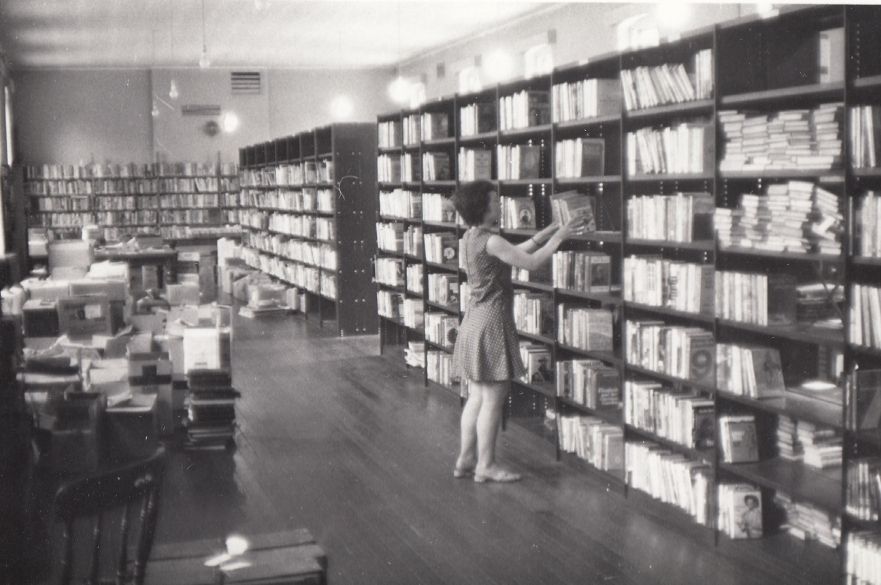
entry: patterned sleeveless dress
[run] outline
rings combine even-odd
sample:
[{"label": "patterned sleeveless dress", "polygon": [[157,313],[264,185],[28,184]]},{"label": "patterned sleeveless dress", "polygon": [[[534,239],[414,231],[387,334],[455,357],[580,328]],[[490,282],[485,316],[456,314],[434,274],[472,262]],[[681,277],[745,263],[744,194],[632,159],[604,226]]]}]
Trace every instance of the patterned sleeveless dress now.
[{"label": "patterned sleeveless dress", "polygon": [[513,315],[513,289],[511,279],[511,267],[486,251],[486,244],[492,232],[482,227],[471,227],[463,237],[463,261],[471,291],[471,297],[458,333],[453,355],[453,371],[462,377],[475,382],[500,382],[520,378],[526,371],[520,357],[518,336]]}]

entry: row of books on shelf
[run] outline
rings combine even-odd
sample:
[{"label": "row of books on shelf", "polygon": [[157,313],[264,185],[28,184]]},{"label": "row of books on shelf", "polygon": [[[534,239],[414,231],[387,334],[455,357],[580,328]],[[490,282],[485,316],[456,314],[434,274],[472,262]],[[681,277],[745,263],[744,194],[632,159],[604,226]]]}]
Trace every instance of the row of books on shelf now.
[{"label": "row of books on shelf", "polygon": [[555,143],[555,178],[577,178],[605,175],[605,138],[578,138],[561,140]]},{"label": "row of books on shelf", "polygon": [[460,136],[467,137],[485,133],[494,132],[496,128],[496,109],[495,104],[488,102],[478,102],[459,108],[459,114]]},{"label": "row of books on shelf", "polygon": [[314,267],[264,254],[253,248],[245,247],[242,256],[245,263],[253,268],[298,287],[317,294],[321,292],[321,278],[319,269]]},{"label": "row of books on shelf", "polygon": [[425,361],[426,373],[429,380],[447,387],[451,388],[458,382],[458,378],[454,376],[452,360],[452,356],[445,352],[434,350],[427,350],[425,353]]},{"label": "row of books on shelf", "polygon": [[451,158],[449,154],[444,152],[428,152],[422,154],[422,176],[424,181],[440,181],[453,179],[453,171]]},{"label": "row of books on shelf", "polygon": [[723,157],[718,167],[722,171],[809,170],[826,170],[840,167],[842,156],[841,130],[843,107],[842,103],[827,103],[811,108],[791,109],[768,113],[755,113],[732,110],[719,111],[718,117],[723,138]]},{"label": "row of books on shelf", "polygon": [[427,276],[427,284],[428,300],[433,302],[452,307],[458,308],[459,304],[459,276],[446,273],[429,273]]},{"label": "row of books on shelf", "polygon": [[623,70],[620,73],[625,108],[629,111],[691,101],[711,98],[713,94],[713,66],[711,49],[705,49],[695,53],[688,63],[689,69],[682,63],[666,63],[655,66],[646,66]]},{"label": "row of books on shelf", "polygon": [[711,387],[715,384],[715,344],[712,332],[698,327],[686,327],[669,325],[660,321],[637,321],[628,319],[625,323],[626,359],[628,363],[648,370]]},{"label": "row of books on shelf", "polygon": [[709,449],[715,445],[715,428],[716,424],[714,402],[713,398],[685,391],[678,391],[661,383],[649,381],[626,380],[624,386],[624,421],[628,424],[691,449]]},{"label": "row of books on shelf", "polygon": [[616,411],[621,408],[622,400],[620,373],[618,369],[607,365],[598,360],[586,359],[575,359],[573,360],[558,360],[554,366],[556,395],[567,400],[594,410],[609,411]]},{"label": "row of books on shelf", "polygon": [[272,186],[284,187],[289,186],[297,186],[320,182],[325,183],[334,181],[333,161],[329,159],[323,159],[316,161],[310,160],[286,164],[281,164],[260,169],[243,169],[241,183],[243,187]]},{"label": "row of books on shelf", "polygon": [[868,191],[858,197],[855,208],[854,218],[856,238],[856,245],[855,254],[866,257],[881,257],[881,193],[874,191]]},{"label": "row of books on shelf", "polygon": [[492,151],[488,149],[472,148],[466,148],[464,147],[459,149],[457,157],[458,179],[462,181],[492,180]]},{"label": "row of books on shelf", "polygon": [[422,295],[424,290],[423,283],[423,275],[424,273],[422,264],[411,264],[406,266],[406,289],[410,292],[417,295]]},{"label": "row of books on shelf", "polygon": [[25,178],[29,180],[46,179],[75,179],[160,177],[176,175],[192,176],[207,175],[237,175],[237,167],[236,163],[207,163],[181,162],[179,163],[154,163],[150,164],[134,163],[123,164],[113,163],[102,164],[98,163],[82,165],[47,164],[25,167]]},{"label": "row of books on shelf", "polygon": [[[422,139],[422,119],[420,115],[416,114],[411,114],[402,118],[402,141],[404,145],[411,145],[418,144]],[[391,147],[401,145],[401,140],[392,140],[392,144],[388,144],[389,140],[383,139],[386,143],[386,147]]]},{"label": "row of books on shelf", "polygon": [[646,127],[626,133],[626,163],[628,176],[663,174],[683,174],[712,172],[715,165],[714,154],[715,139],[713,125],[705,121],[695,120],[691,122],[661,127]]},{"label": "row of books on shelf", "polygon": [[551,120],[550,101],[550,92],[541,90],[523,90],[510,95],[500,97],[498,106],[499,130],[505,131],[549,124]]},{"label": "row of books on shelf", "polygon": [[620,114],[622,97],[621,82],[617,79],[590,78],[581,80],[556,84],[552,88],[551,94],[552,112],[552,121],[556,123],[568,122],[610,115]]},{"label": "row of books on shelf", "polygon": [[588,293],[602,293],[609,294],[611,290],[611,257],[605,253],[593,251],[559,251],[554,253],[551,264],[552,283],[555,288]]},{"label": "row of books on shelf", "polygon": [[536,179],[547,175],[544,162],[544,144],[501,144],[496,146],[497,179],[504,180]]},{"label": "row of books on shelf", "polygon": [[426,339],[431,342],[447,349],[452,350],[455,344],[458,332],[459,322],[459,317],[440,312],[429,311],[424,313],[424,323]]},{"label": "row of books on shelf", "polygon": [[422,172],[423,168],[419,159],[415,154],[407,152],[403,154],[401,158],[401,181],[406,182],[420,182],[422,179]]},{"label": "row of books on shelf", "polygon": [[258,190],[246,190],[246,205],[250,207],[273,209],[284,211],[319,211],[331,213],[335,211],[335,192],[331,189],[319,189],[306,187],[301,189],[283,189],[266,191]]},{"label": "row of books on shelf", "polygon": [[624,257],[622,276],[624,300],[632,302],[690,313],[712,315],[714,300],[714,267],[710,265],[672,260],[655,255],[651,256],[633,256]]},{"label": "row of books on shelf", "polygon": [[[92,203],[88,198],[76,197],[68,197],[64,198],[41,198],[30,201],[30,209],[35,211],[44,212],[89,212],[92,208]],[[134,203],[132,200],[132,208],[134,208]]]},{"label": "row of books on shelf", "polygon": [[612,351],[614,331],[612,311],[602,309],[591,309],[560,302],[557,307],[557,338],[559,342],[581,349],[591,351]]},{"label": "row of books on shelf", "polygon": [[[200,223],[204,224],[219,223],[223,222],[223,210],[216,208],[208,208],[206,209],[166,210],[159,210],[159,220],[163,223]],[[148,213],[150,212],[135,212],[138,214]],[[113,220],[105,220],[109,223]],[[126,212],[118,212],[117,213],[123,214]],[[101,214],[98,215],[100,221]],[[147,221],[143,223],[151,223]]]},{"label": "row of books on shelf", "polygon": [[561,451],[572,453],[598,469],[611,473],[620,473],[624,468],[624,459],[625,455],[623,430],[619,426],[607,423],[597,417],[571,414],[559,416],[558,426],[559,432],[559,443]]},{"label": "row of books on shelf", "polygon": [[336,270],[338,265],[338,257],[336,247],[326,244],[317,244],[284,238],[274,235],[252,234],[249,238],[249,245],[260,250],[280,256],[292,261],[305,263],[321,267],[327,270]]},{"label": "row of books on shelf", "polygon": [[130,195],[152,195],[166,193],[210,193],[214,194],[236,192],[240,189],[237,178],[200,177],[192,178],[179,178],[129,179],[86,179],[54,181],[36,180],[28,180],[24,185],[25,194],[31,196],[101,195],[125,194]]},{"label": "row of books on shelf", "polygon": [[628,237],[632,239],[659,240],[674,242],[690,242],[713,240],[713,220],[715,209],[715,203],[712,195],[705,192],[692,193],[678,192],[671,195],[646,195],[630,197],[626,202],[626,223],[628,230]]},{"label": "row of books on shelf", "polygon": [[848,340],[853,344],[877,349],[881,349],[881,288],[865,284],[855,284],[851,284],[851,296],[849,330]]},{"label": "row of books on shelf", "polygon": [[553,335],[553,320],[554,312],[552,299],[546,294],[520,291],[513,294],[513,311],[515,325],[519,331],[536,335]]},{"label": "row of books on shelf", "polygon": [[422,207],[423,199],[420,193],[401,189],[396,189],[392,191],[380,191],[379,196],[379,212],[381,216],[418,220],[422,219]]},{"label": "row of books on shelf", "polygon": [[844,297],[843,287],[828,282],[798,283],[795,275],[783,272],[755,273],[731,271],[715,271],[715,314],[719,318],[762,326],[803,324],[823,326],[833,329],[840,328],[842,323],[841,314]]},{"label": "row of books on shelf", "polygon": [[426,221],[452,223],[456,222],[457,216],[456,212],[449,197],[439,193],[423,193],[421,206],[422,212],[422,219]]},{"label": "row of books on shelf", "polygon": [[458,256],[459,240],[455,233],[449,232],[424,233],[424,247],[426,260],[434,263],[451,264],[455,265],[456,260]]},{"label": "row of books on shelf", "polygon": [[850,107],[849,131],[848,136],[850,151],[851,165],[855,168],[875,168],[879,166],[881,139],[881,106],[875,105],[860,105]]}]

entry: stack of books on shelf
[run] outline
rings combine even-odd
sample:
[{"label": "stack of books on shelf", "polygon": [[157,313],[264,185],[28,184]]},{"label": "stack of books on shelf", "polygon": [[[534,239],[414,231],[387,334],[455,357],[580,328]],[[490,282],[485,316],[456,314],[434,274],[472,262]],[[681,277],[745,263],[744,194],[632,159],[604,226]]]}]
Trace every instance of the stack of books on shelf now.
[{"label": "stack of books on shelf", "polygon": [[478,102],[460,108],[459,112],[460,136],[467,137],[494,131],[496,124],[496,109],[492,103],[484,103]]},{"label": "stack of books on shelf", "polygon": [[235,429],[235,401],[240,395],[231,385],[230,373],[219,370],[191,370],[187,375],[189,390],[188,400],[187,447],[191,449],[223,449],[233,441]]},{"label": "stack of books on shelf", "polygon": [[755,399],[762,399],[782,396],[785,390],[780,353],[778,349],[755,345],[740,345],[717,342],[716,350],[717,387],[721,390]]},{"label": "stack of books on shelf", "polygon": [[569,415],[564,415],[559,418],[560,449],[565,452],[572,453],[599,469],[604,471],[620,473],[624,468],[624,439],[622,429],[618,426],[606,423],[600,419],[591,416]]},{"label": "stack of books on shelf", "polygon": [[620,380],[620,374],[617,368],[610,367],[597,360],[578,359],[574,360],[564,360],[556,362],[556,395],[594,410],[616,410],[620,408],[622,402]]},{"label": "stack of books on shelf", "polygon": [[430,301],[449,306],[454,308],[458,306],[459,294],[459,280],[458,275],[443,273],[429,273],[427,279],[428,293],[428,297]]},{"label": "stack of books on shelf", "polygon": [[658,256],[631,256],[624,259],[622,279],[623,283],[624,299],[628,301],[685,312],[712,315],[714,299],[713,287],[714,281],[714,266],[707,264],[700,264],[671,260]]},{"label": "stack of books on shelf", "polygon": [[401,155],[397,154],[382,154],[377,157],[377,179],[379,182],[398,183],[402,181],[402,172]]},{"label": "stack of books on shelf", "polygon": [[626,468],[629,485],[655,498],[679,508],[691,516],[698,524],[709,525],[711,521],[709,509],[712,501],[712,469],[710,465],[689,458],[649,442],[627,442],[625,449]]},{"label": "stack of books on shelf", "polygon": [[401,146],[402,130],[401,123],[397,121],[378,122],[378,146],[381,148],[391,148]]},{"label": "stack of books on shelf", "polygon": [[875,105],[860,105],[850,107],[850,125],[848,135],[850,150],[851,165],[856,169],[867,168],[875,168],[879,166],[879,157],[881,153],[881,106]]},{"label": "stack of books on shelf", "polygon": [[377,246],[380,250],[389,252],[402,253],[404,246],[404,232],[403,225],[399,223],[390,223],[376,222]]},{"label": "stack of books on shelf", "polygon": [[557,338],[559,342],[587,351],[611,351],[613,347],[613,317],[611,311],[603,309],[591,309],[579,306],[575,306],[565,303],[561,303],[557,306],[558,322]]},{"label": "stack of books on shelf", "polygon": [[740,463],[755,462],[759,460],[758,439],[755,416],[751,414],[739,415],[731,415],[720,416],[718,420],[721,451],[721,458],[726,463]]},{"label": "stack of books on shelf", "polygon": [[777,453],[780,458],[789,461],[802,461],[803,453],[802,446],[799,440],[798,425],[798,420],[785,415],[779,415],[777,418],[776,441]]},{"label": "stack of books on shelf", "polygon": [[380,289],[377,292],[377,306],[379,315],[399,322],[402,318],[402,313],[401,309],[404,299],[402,294],[386,290]]},{"label": "stack of books on shelf", "polygon": [[335,223],[333,219],[327,218],[317,218],[315,221],[316,233],[315,238],[321,240],[331,242],[335,240],[336,235],[335,230]]},{"label": "stack of books on shelf", "polygon": [[842,463],[842,437],[834,428],[822,428],[815,424],[804,420],[797,420],[797,431],[798,441],[802,448],[802,459],[805,465],[818,469],[825,469],[831,467],[839,467]]},{"label": "stack of books on shelf", "polygon": [[496,146],[497,164],[497,177],[501,180],[536,179],[542,176],[543,144],[519,144],[515,145],[501,144]]},{"label": "stack of books on shelf", "polygon": [[424,152],[422,155],[422,176],[424,181],[434,181],[451,180],[453,177],[450,156],[447,152]]},{"label": "stack of books on shelf", "polygon": [[380,206],[380,215],[391,217],[417,220],[421,218],[422,214],[422,198],[419,193],[397,189],[391,192],[381,191],[379,204]]},{"label": "stack of books on shelf", "polygon": [[424,344],[420,342],[410,341],[405,349],[405,362],[409,367],[425,368],[425,349]]},{"label": "stack of books on shelf", "polygon": [[448,196],[438,193],[422,193],[422,217],[424,221],[451,223],[456,220],[456,212]]},{"label": "stack of books on shelf", "polygon": [[881,517],[879,517],[879,508],[881,508],[881,458],[876,456],[849,459],[847,471],[846,512],[852,517],[865,522],[878,522]]},{"label": "stack of books on shelf", "polygon": [[644,174],[675,174],[702,173],[710,171],[714,163],[714,141],[713,124],[705,122],[696,121],[672,126],[655,128],[646,127],[626,134],[626,157],[628,176]]},{"label": "stack of books on shelf", "polygon": [[375,265],[375,278],[378,283],[396,287],[403,286],[404,282],[404,275],[403,260],[390,258],[376,258]]},{"label": "stack of books on shelf", "polygon": [[403,130],[403,145],[413,145],[418,144],[421,140],[421,117],[415,114],[411,114],[404,117],[402,122]]},{"label": "stack of books on shelf", "polygon": [[633,197],[627,200],[627,218],[628,234],[631,239],[662,240],[674,242],[692,242],[713,239],[713,217],[715,210],[715,204],[712,196],[708,193],[680,193],[670,195],[653,195]]},{"label": "stack of books on shelf", "polygon": [[421,114],[421,132],[423,141],[431,141],[446,138],[450,136],[450,130],[449,117],[446,113],[432,112],[427,112]]},{"label": "stack of books on shelf", "polygon": [[622,70],[620,74],[625,107],[629,111],[669,104],[712,98],[713,83],[712,50],[706,49],[698,52],[691,58],[691,75],[683,63],[665,64],[650,67],[644,66],[629,70]]},{"label": "stack of books on shelf", "polygon": [[419,329],[423,328],[424,322],[424,311],[422,299],[415,299],[405,298],[402,303],[402,315],[405,326],[415,329]]},{"label": "stack of books on shelf", "polygon": [[427,261],[435,263],[445,263],[455,265],[458,252],[458,240],[456,234],[451,232],[439,232],[424,235],[424,242],[425,256]]},{"label": "stack of books on shelf", "polygon": [[881,288],[864,284],[851,284],[850,326],[849,337],[850,342],[856,345],[881,349]]},{"label": "stack of books on shelf", "polygon": [[519,351],[521,359],[526,368],[526,372],[521,379],[524,383],[530,383],[539,384],[554,381],[554,366],[550,348],[547,346],[526,341],[521,341],[519,345]]},{"label": "stack of books on shelf", "polygon": [[536,228],[536,213],[535,204],[532,198],[528,196],[522,197],[500,197],[500,225],[501,229],[519,229],[528,230]]},{"label": "stack of books on shelf", "polygon": [[605,164],[605,140],[601,138],[580,138],[558,141],[555,145],[555,169],[557,178],[576,178],[600,176],[604,174]]},{"label": "stack of books on shelf", "polygon": [[419,257],[422,256],[424,237],[422,228],[419,226],[409,226],[405,231],[403,235],[403,247],[404,253]]},{"label": "stack of books on shelf", "polygon": [[492,151],[487,149],[469,148],[461,147],[458,153],[458,177],[460,181],[490,180],[492,177]]},{"label": "stack of books on shelf", "polygon": [[712,332],[701,328],[673,326],[660,321],[641,321],[627,320],[625,324],[625,334],[627,341],[627,363],[646,369],[703,385],[712,386],[715,382],[715,344]]},{"label": "stack of books on shelf", "polygon": [[538,335],[551,334],[553,327],[553,301],[551,297],[543,293],[515,292],[513,302],[514,320],[518,330],[527,333]]},{"label": "stack of books on shelf", "polygon": [[551,266],[552,270],[552,281],[555,288],[571,291],[591,293],[611,293],[611,257],[605,253],[593,251],[560,251],[554,253]]},{"label": "stack of books on shelf", "polygon": [[550,96],[548,91],[536,90],[523,90],[512,95],[504,96],[499,99],[499,130],[505,131],[549,124],[551,119],[550,104]]},{"label": "stack of books on shelf", "polygon": [[707,449],[715,446],[715,417],[714,404],[713,399],[685,392],[678,392],[671,388],[655,382],[627,380],[624,387],[624,419],[626,423],[691,449]]},{"label": "stack of books on shelf", "polygon": [[552,104],[553,122],[557,123],[618,114],[621,109],[622,92],[619,80],[591,78],[572,82],[567,82],[556,84],[552,87]]},{"label": "stack of books on shelf", "polygon": [[446,352],[433,350],[429,350],[425,352],[426,358],[426,372],[429,380],[447,387],[452,387],[455,381],[452,372],[452,356]]},{"label": "stack of books on shelf", "polygon": [[801,501],[795,501],[788,495],[779,491],[775,494],[774,503],[785,512],[785,520],[782,528],[791,535],[802,540],[814,541],[829,548],[839,548],[841,541],[841,521],[840,516],[821,509],[812,504]]},{"label": "stack of books on shelf", "polygon": [[423,264],[411,264],[406,267],[406,288],[409,292],[420,295],[423,294]]},{"label": "stack of books on shelf", "polygon": [[829,103],[812,108],[785,110],[774,113],[748,113],[729,110],[719,112],[718,116],[724,138],[724,155],[719,167],[721,171],[810,170],[826,170],[838,168],[841,162],[842,144],[840,133],[843,108],[841,103]]},{"label": "stack of books on shelf", "polygon": [[857,245],[854,253],[860,256],[877,258],[881,256],[881,193],[873,191],[867,191],[858,198],[855,210],[854,219]]},{"label": "stack of books on shelf", "polygon": [[425,331],[426,339],[431,342],[444,347],[451,350],[455,344],[459,324],[458,317],[438,312],[425,312],[424,317]]},{"label": "stack of books on shelf", "polygon": [[760,488],[744,483],[722,483],[717,486],[718,494],[718,530],[733,539],[746,539],[761,538],[763,534],[762,498]]}]

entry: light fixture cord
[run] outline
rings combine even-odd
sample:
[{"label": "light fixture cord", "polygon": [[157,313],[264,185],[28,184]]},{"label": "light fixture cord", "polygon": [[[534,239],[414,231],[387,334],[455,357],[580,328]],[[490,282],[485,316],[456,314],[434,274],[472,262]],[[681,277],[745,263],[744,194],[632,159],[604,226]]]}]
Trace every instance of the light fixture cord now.
[{"label": "light fixture cord", "polygon": [[202,0],[202,31],[203,49],[203,53],[207,52],[205,32],[205,0]]}]

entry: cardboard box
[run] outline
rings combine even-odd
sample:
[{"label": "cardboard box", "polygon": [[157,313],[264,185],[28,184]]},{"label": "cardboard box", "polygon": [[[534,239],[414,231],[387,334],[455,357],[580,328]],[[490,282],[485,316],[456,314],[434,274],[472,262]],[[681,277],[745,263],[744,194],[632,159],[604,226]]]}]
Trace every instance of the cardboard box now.
[{"label": "cardboard box", "polygon": [[193,283],[187,282],[178,284],[168,284],[166,287],[166,297],[169,304],[173,306],[186,305],[200,305],[200,291],[198,283]]},{"label": "cardboard box", "polygon": [[61,278],[65,275],[75,274],[79,277],[85,276],[92,262],[93,257],[91,243],[80,240],[60,240],[49,243],[49,267],[51,275]]},{"label": "cardboard box", "polygon": [[249,305],[256,308],[262,307],[284,305],[285,299],[286,287],[282,285],[267,283],[260,283],[249,287]]},{"label": "cardboard box", "polygon": [[102,334],[111,335],[113,331],[110,304],[106,296],[101,295],[86,297],[85,296],[58,300],[58,321],[60,330],[71,337],[90,337],[95,334]]},{"label": "cardboard box", "polygon": [[36,300],[29,300],[24,303],[22,310],[23,316],[23,326],[24,336],[30,338],[48,337],[57,338],[60,334],[59,317],[57,305],[58,301]]},{"label": "cardboard box", "polygon": [[198,369],[221,370],[229,370],[231,361],[231,336],[229,328],[205,327],[192,327],[184,330],[183,337],[184,361],[184,368],[185,372]]}]

